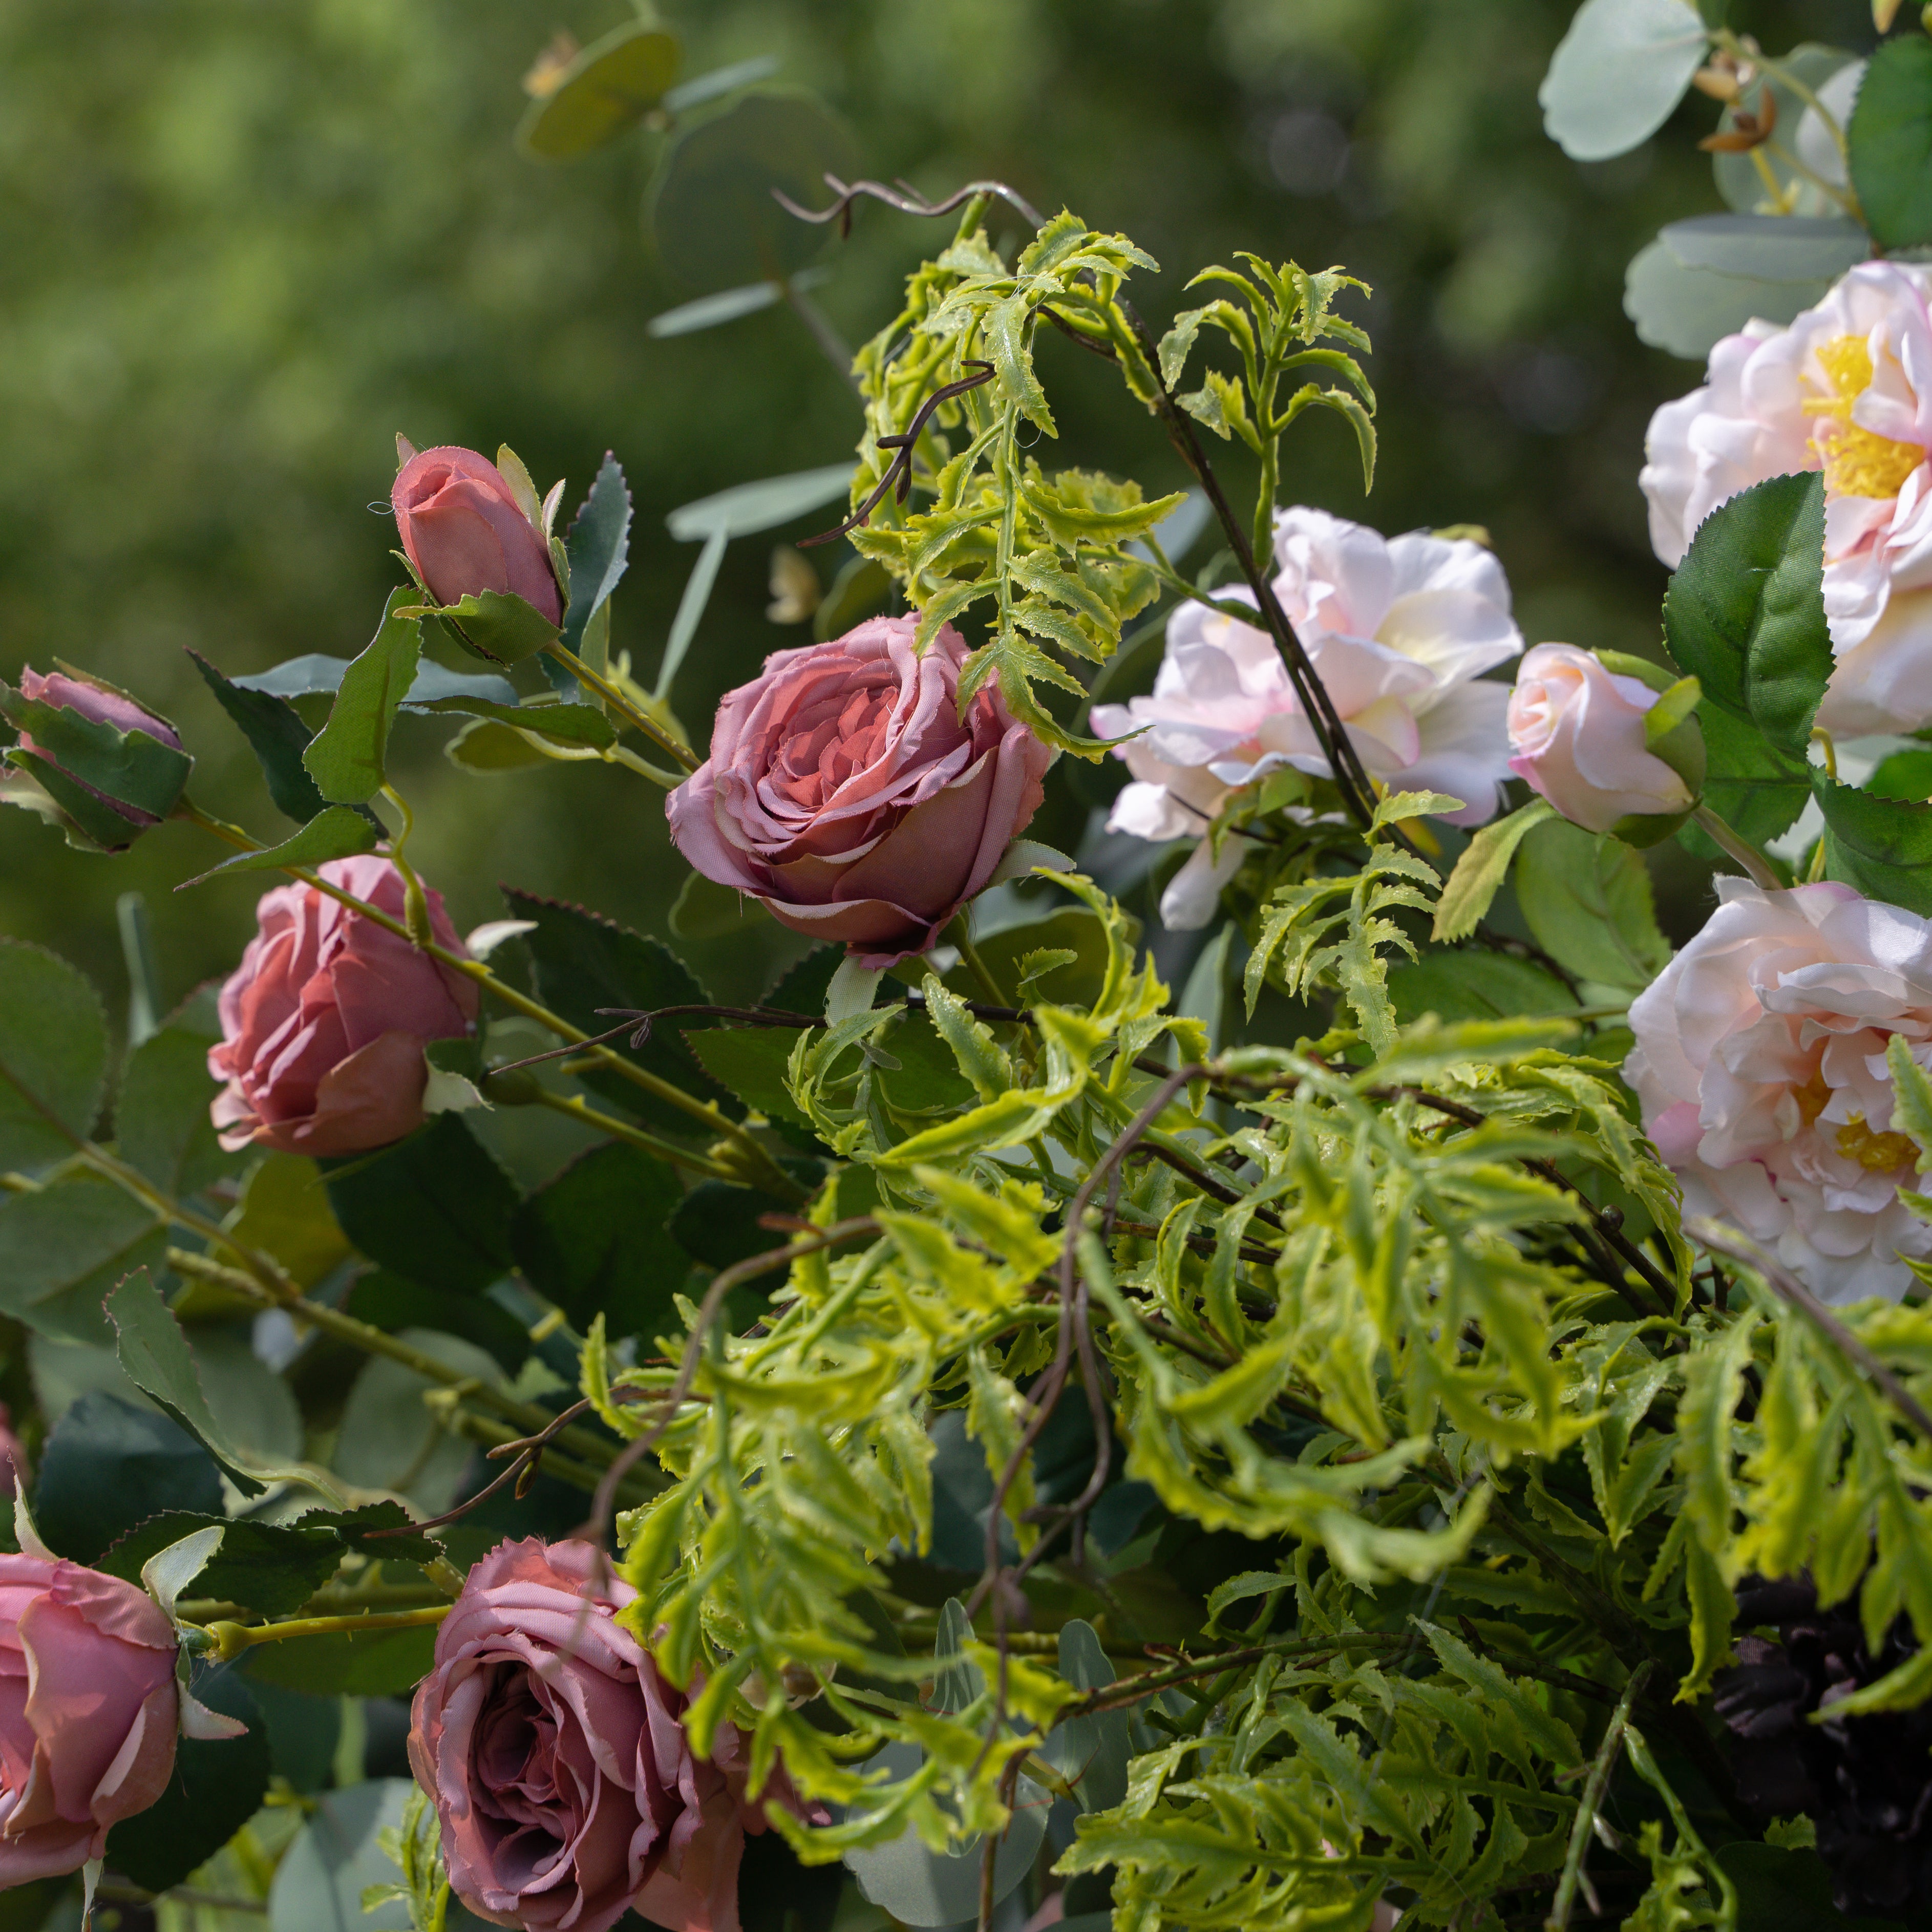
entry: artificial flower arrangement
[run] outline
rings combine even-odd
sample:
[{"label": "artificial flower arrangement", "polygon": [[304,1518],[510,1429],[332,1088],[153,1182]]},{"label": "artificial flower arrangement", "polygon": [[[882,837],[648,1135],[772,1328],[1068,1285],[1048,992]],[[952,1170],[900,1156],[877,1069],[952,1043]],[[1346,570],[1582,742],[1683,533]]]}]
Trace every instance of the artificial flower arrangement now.
[{"label": "artificial flower arrangement", "polygon": [[[874,605],[725,697],[704,755],[608,644],[631,506],[611,458],[567,526],[512,454],[401,446],[392,501],[408,578],[353,661],[206,680],[294,830],[264,838],[193,803],[190,747],[140,700],[65,666],[6,690],[8,796],[97,850],[178,825],[276,882],[232,978],[134,1039],[116,1084],[98,999],[53,956],[0,941],[0,1246],[52,1427],[0,1440],[15,1516],[0,1583],[0,1882],[52,1910],[67,1876],[180,1927],[260,1912],[293,1932],[321,1909],[440,1932],[458,1907],[495,1924],[602,1932],[628,1913],[682,1932],[872,1926],[1354,1928],[1932,1924],[1932,271],[1881,253],[1790,314],[1720,336],[1706,386],[1658,411],[1642,482],[1671,584],[1655,662],[1522,638],[1502,560],[1467,530],[1396,536],[1280,498],[1289,431],[1310,408],[1344,418],[1373,472],[1373,405],[1346,276],[1244,256],[1157,336],[1126,292],[1156,267],[1132,243],[980,182],[943,203],[833,179],[836,214],[869,198],[955,227],[854,365],[868,412],[844,524]],[[387,747],[401,711],[464,718],[451,754],[472,770],[598,758],[657,788],[696,878],[814,943],[754,1006],[716,1003],[669,947],[526,890],[466,938],[416,867]],[[1758,153],[1769,222],[1804,221],[1797,172],[1883,251],[1913,239],[1899,154],[1932,147],[1932,42],[1908,24],[1835,96],[1672,0],[1586,0],[1545,84],[1552,130],[1580,153],[1645,139],[1693,81],[1727,102],[1719,160]],[[1168,930],[1217,929],[1178,994],[1087,869],[1024,837],[1056,758],[1125,761],[1109,829],[1158,848]],[[1052,345],[1101,358],[1168,435],[1222,542],[1196,577],[1178,568],[1180,495],[1044,460]],[[1674,955],[1655,925],[1642,850],[1675,837],[1720,866],[1715,911]],[[523,1107],[568,1116],[586,1150],[526,1192],[488,1151],[490,1117]],[[410,1780],[360,1779],[334,1700],[404,1695]],[[1774,141],[1778,88],[1799,91],[1841,162],[1835,178]],[[640,24],[548,76],[534,128],[579,84],[652,39]],[[1128,626],[1166,640],[1150,694],[1106,694]],[[1001,196],[1036,230],[1009,256],[985,226]],[[1260,472],[1251,514],[1231,500],[1238,444]],[[531,1496],[548,1527],[514,1534],[500,1514]]]}]

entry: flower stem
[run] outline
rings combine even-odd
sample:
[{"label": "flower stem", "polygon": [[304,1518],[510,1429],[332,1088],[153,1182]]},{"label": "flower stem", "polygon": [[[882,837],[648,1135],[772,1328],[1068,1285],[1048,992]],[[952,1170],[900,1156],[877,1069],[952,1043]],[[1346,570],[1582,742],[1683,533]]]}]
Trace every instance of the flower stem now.
[{"label": "flower stem", "polygon": [[569,670],[582,683],[595,692],[632,727],[676,761],[687,772],[695,771],[702,762],[692,749],[671,736],[664,728],[636,706],[607,675],[596,670],[560,642],[545,646],[547,653]]},{"label": "flower stem", "polygon": [[216,1657],[226,1662],[256,1645],[292,1638],[433,1626],[441,1622],[453,1606],[446,1604],[417,1610],[292,1619],[262,1625],[246,1626],[231,1622],[220,1622],[204,1627]]},{"label": "flower stem", "polygon": [[1786,890],[1783,883],[1759,849],[1744,838],[1707,806],[1700,804],[1692,813],[1696,822],[1744,872],[1754,882],[1768,892]]},{"label": "flower stem", "polygon": [[562,1095],[544,1088],[539,1091],[536,1102],[615,1138],[622,1140],[657,1159],[710,1178],[741,1184],[744,1178],[739,1170],[682,1147],[591,1106],[578,1096]]}]

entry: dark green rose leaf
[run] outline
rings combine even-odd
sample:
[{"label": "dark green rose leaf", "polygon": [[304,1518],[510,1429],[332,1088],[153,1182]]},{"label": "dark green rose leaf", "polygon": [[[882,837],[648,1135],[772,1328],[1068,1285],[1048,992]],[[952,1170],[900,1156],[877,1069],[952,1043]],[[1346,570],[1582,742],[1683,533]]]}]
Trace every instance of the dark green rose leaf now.
[{"label": "dark green rose leaf", "polygon": [[222,1543],[188,1588],[188,1596],[237,1602],[265,1618],[286,1616],[297,1610],[334,1576],[347,1550],[343,1539],[332,1528],[278,1524],[172,1510],[142,1520],[103,1552],[94,1567],[130,1582],[140,1582],[142,1564],[172,1544],[215,1522],[224,1526]]},{"label": "dark green rose leaf", "polygon": [[1932,239],[1932,42],[1915,33],[1887,40],[1875,52],[1862,83],[1848,129],[1850,177],[1874,238],[1887,250],[1912,247]]},{"label": "dark green rose leaf", "polygon": [[215,1463],[206,1449],[172,1419],[98,1390],[80,1396],[61,1418],[44,1445],[34,1498],[35,1522],[44,1540],[58,1554],[88,1565],[136,1526],[158,1515],[182,1511],[200,1520],[222,1515],[222,1491]]},{"label": "dark green rose leaf", "polygon": [[378,632],[368,647],[347,667],[326,726],[303,752],[303,762],[322,796],[334,803],[359,804],[374,796],[385,782],[388,743],[398,712],[416,676],[421,644],[421,622],[403,610],[416,601],[412,590],[392,591]]},{"label": "dark green rose leaf", "polygon": [[[305,825],[322,813],[328,805],[302,760],[314,735],[286,697],[229,679],[204,657],[190,649],[188,653],[222,708],[248,740],[259,763],[272,800],[278,810],[299,824]],[[344,661],[330,659],[338,668],[337,682],[346,665]]]},{"label": "dark green rose leaf", "polygon": [[344,805],[331,806],[292,837],[279,845],[255,853],[245,853],[185,882],[184,885],[200,884],[211,878],[233,873],[279,870],[291,866],[312,868],[328,861],[373,851],[380,836],[376,826],[361,808]]},{"label": "dark green rose leaf", "polygon": [[220,1035],[205,1030],[184,1015],[152,1035],[130,1054],[115,1112],[120,1156],[172,1196],[184,1199],[241,1168],[244,1156],[222,1150],[210,1116],[210,1105],[219,1089],[207,1070],[206,1052]]},{"label": "dark green rose leaf", "polygon": [[35,1170],[67,1157],[92,1131],[103,1096],[108,1046],[105,1016],[93,986],[78,970],[43,948],[0,937],[0,1169]]},{"label": "dark green rose leaf", "polygon": [[1882,798],[1833,781],[1821,770],[1813,770],[1814,789],[1825,819],[1826,876],[1848,884],[1870,897],[1889,902],[1921,915],[1932,914],[1932,805]]},{"label": "dark green rose leaf", "polygon": [[484,1349],[513,1376],[528,1358],[532,1348],[526,1328],[494,1300],[477,1293],[431,1286],[380,1268],[356,1280],[345,1305],[347,1313],[386,1332],[396,1333],[406,1328],[430,1328],[448,1333]]},{"label": "dark green rose leaf", "polygon": [[1639,988],[1648,985],[1670,958],[1670,948],[1657,927],[1648,873],[1641,855],[1613,836],[1590,833],[1562,820],[1552,820],[1532,830],[1519,849],[1514,877],[1518,902],[1536,942],[1562,966],[1580,979],[1610,986]]}]

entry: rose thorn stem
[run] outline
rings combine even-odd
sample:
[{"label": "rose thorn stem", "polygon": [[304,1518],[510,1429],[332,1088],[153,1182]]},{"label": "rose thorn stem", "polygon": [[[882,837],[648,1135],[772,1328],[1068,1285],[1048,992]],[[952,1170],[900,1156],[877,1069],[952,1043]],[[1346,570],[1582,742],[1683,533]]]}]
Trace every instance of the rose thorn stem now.
[{"label": "rose thorn stem", "polygon": [[683,745],[641,710],[608,677],[596,670],[560,641],[545,646],[546,652],[597,694],[630,725],[676,760],[688,772],[695,771],[702,762],[689,747]]},{"label": "rose thorn stem", "polygon": [[296,1637],[334,1634],[368,1630],[391,1630],[440,1624],[452,1606],[446,1604],[412,1610],[299,1618],[251,1627],[224,1620],[203,1627],[218,1659],[226,1663],[256,1645]]}]

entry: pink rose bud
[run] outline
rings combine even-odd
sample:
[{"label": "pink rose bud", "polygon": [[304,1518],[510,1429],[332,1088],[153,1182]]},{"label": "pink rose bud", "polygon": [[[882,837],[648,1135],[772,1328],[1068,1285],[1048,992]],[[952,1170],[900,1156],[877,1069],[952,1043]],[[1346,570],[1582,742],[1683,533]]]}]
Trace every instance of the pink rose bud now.
[{"label": "pink rose bud", "polygon": [[[1625,820],[1669,817],[1677,822],[1692,808],[1702,774],[1702,738],[1695,739],[1695,760],[1687,755],[1690,747],[1646,742],[1646,718],[1660,696],[1641,677],[1614,672],[1595,656],[1567,644],[1545,644],[1534,648],[1522,661],[1506,714],[1514,771],[1569,820],[1592,832],[1626,833]],[[1631,827],[1635,842],[1648,843],[1674,826]],[[1687,719],[1676,731],[1695,734],[1695,724]],[[1674,764],[1659,753],[1666,750],[1678,754]]]},{"label": "pink rose bud", "polygon": [[654,1924],[693,1932],[738,1932],[737,1877],[746,1834],[766,1829],[763,1804],[773,1799],[806,1815],[780,1766],[755,1798],[748,1796],[748,1740],[728,1721],[718,1726],[710,1762],[694,1758],[681,1721],[689,1699],[667,1684],[645,1646],[614,1615],[636,1596],[588,1543],[502,1543],[475,1564],[436,1639],[434,1668],[415,1693],[409,1750],[412,1771],[438,1810],[446,1871],[455,1894],[483,1918],[533,1932],[602,1932],[631,1907]]},{"label": "pink rose bud", "polygon": [[[173,806],[191,767],[177,733],[171,725],[112,686],[83,674],[58,671],[44,675],[28,666],[21,672],[19,699],[110,729],[136,745],[136,754],[130,760],[112,748],[116,742],[61,744],[53,724],[42,722],[43,739],[35,738],[29,718],[19,714],[18,750],[40,763],[27,769],[45,780],[58,804],[80,815],[98,842],[118,847],[130,842],[115,826],[117,818],[136,830],[153,826]],[[106,809],[105,826],[85,807],[90,799]],[[86,796],[77,801],[64,789],[70,784]],[[142,750],[134,734],[152,741]],[[9,716],[18,710],[8,698]]]},{"label": "pink rose bud", "polygon": [[455,604],[465,596],[492,592],[517,595],[554,625],[562,622],[562,608],[546,538],[526,514],[496,466],[477,452],[455,446],[421,451],[405,463],[392,488],[392,500],[404,550],[429,592],[444,607]]},{"label": "pink rose bud", "polygon": [[138,1586],[69,1562],[24,1554],[0,1555],[0,1678],[16,1686],[0,1706],[0,1889],[72,1871],[103,1855],[110,1827],[154,1804],[172,1776],[181,1712],[176,1681],[177,1640],[168,1617]]},{"label": "pink rose bud", "polygon": [[1006,848],[1038,809],[1052,750],[1013,718],[990,682],[959,715],[956,692],[968,647],[956,629],[943,626],[922,655],[914,650],[915,617],[874,618],[834,641],[771,654],[758,678],[724,696],[716,717],[708,760],[668,797],[671,837],[694,869],[716,882],[761,898],[782,924],[821,940],[842,942],[865,967],[883,967],[930,947],[959,907],[986,886]]},{"label": "pink rose bud", "polygon": [[[224,1040],[208,1052],[209,1072],[226,1084],[212,1108],[224,1146],[234,1150],[254,1141],[292,1154],[337,1156],[366,1151],[398,1140],[422,1124],[427,1042],[465,1034],[476,1019],[479,997],[474,982],[318,890],[297,883],[270,890],[258,905],[258,932],[219,997]],[[405,916],[405,883],[387,857],[369,856],[328,862],[318,868],[319,877],[400,920]],[[433,936],[446,950],[465,952],[437,892],[427,892]]]}]

